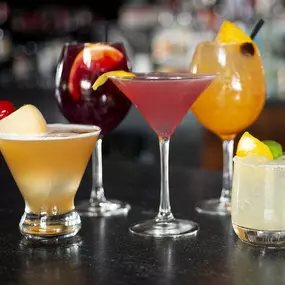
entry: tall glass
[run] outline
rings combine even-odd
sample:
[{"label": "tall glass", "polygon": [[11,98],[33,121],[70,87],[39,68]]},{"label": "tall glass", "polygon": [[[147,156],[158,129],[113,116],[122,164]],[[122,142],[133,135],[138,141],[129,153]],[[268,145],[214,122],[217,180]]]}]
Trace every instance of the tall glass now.
[{"label": "tall glass", "polygon": [[246,43],[240,44],[230,43],[224,44],[213,42],[203,42],[198,45],[195,52],[190,69],[191,73],[212,73],[220,75],[192,106],[192,110],[196,117],[206,128],[214,133],[221,138],[223,151],[223,186],[220,198],[207,200],[201,202],[196,206],[197,211],[202,213],[224,215],[230,214],[231,204],[232,172],[232,166],[234,139],[237,134],[251,125],[258,117],[264,105],[266,97],[266,90],[264,72],[258,48],[255,43]]},{"label": "tall glass", "polygon": [[104,193],[102,167],[102,140],[104,136],[117,127],[124,118],[130,109],[131,103],[112,82],[108,82],[97,91],[92,91],[92,85],[97,78],[103,73],[115,70],[122,70],[129,71],[130,67],[130,63],[127,57],[123,44],[119,43],[110,44],[106,43],[68,43],[64,45],[58,64],[56,76],[56,98],[60,109],[64,116],[72,123],[89,124],[98,125],[102,131],[92,155],[92,178],[93,180],[90,200],[80,202],[76,208],[81,215],[90,216],[109,216],[113,215],[126,214],[130,208],[129,204],[120,201],[112,200],[107,200]]},{"label": "tall glass", "polygon": [[193,103],[210,84],[214,76],[169,73],[149,73],[147,74],[138,74],[134,77],[122,76],[111,76],[110,78],[133,103],[140,111],[158,137],[160,149],[161,179],[161,191],[159,211],[155,219],[146,221],[132,226],[130,230],[133,234],[144,236],[162,237],[195,236],[199,228],[197,224],[189,220],[175,219],[171,211],[169,192],[169,144],[171,136]]}]

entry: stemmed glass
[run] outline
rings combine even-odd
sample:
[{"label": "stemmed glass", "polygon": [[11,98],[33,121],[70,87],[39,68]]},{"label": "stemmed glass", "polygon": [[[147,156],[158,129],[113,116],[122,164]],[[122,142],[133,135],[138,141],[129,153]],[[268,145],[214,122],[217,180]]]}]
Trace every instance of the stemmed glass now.
[{"label": "stemmed glass", "polygon": [[264,72],[258,49],[255,43],[245,43],[241,44],[229,43],[203,42],[198,45],[195,51],[190,70],[194,74],[205,73],[219,74],[220,76],[215,79],[211,85],[199,98],[192,107],[193,112],[201,123],[208,129],[221,138],[223,150],[223,186],[220,198],[207,200],[201,202],[196,206],[197,211],[202,213],[224,215],[230,214],[231,206],[232,171],[234,139],[237,134],[251,125],[258,117],[264,105],[266,97],[266,89],[264,76]]},{"label": "stemmed glass", "polygon": [[169,195],[169,142],[171,136],[193,103],[199,96],[211,83],[213,76],[169,73],[149,73],[147,74],[138,74],[134,77],[130,76],[110,76],[110,78],[133,103],[139,110],[152,128],[158,136],[160,148],[161,178],[161,196],[159,212],[155,219],[134,225],[130,227],[130,231],[135,234],[143,236],[166,237],[175,237],[185,235],[195,235],[199,228],[196,223],[187,220],[175,219],[171,211]]},{"label": "stemmed glass", "polygon": [[130,208],[129,204],[119,201],[106,199],[104,194],[102,168],[102,141],[103,137],[115,128],[124,118],[131,107],[131,103],[112,82],[107,82],[100,90],[92,91],[92,84],[101,74],[109,71],[120,70],[130,71],[130,63],[127,57],[125,49],[122,43],[66,43],[63,48],[58,64],[56,75],[56,97],[60,110],[70,123],[75,123],[97,125],[102,129],[101,135],[93,152],[92,159],[92,177],[93,181],[90,200],[80,202],[76,208],[81,215],[90,216],[109,216],[113,215],[126,214]]}]

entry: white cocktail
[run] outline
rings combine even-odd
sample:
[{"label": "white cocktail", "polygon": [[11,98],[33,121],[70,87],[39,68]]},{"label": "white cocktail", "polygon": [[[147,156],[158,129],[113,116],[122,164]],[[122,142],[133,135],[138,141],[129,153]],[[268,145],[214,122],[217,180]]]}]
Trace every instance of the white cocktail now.
[{"label": "white cocktail", "polygon": [[285,157],[283,156],[277,159],[270,160],[264,156],[252,155],[248,155],[243,157],[237,156],[234,159],[234,170],[232,192],[232,223],[235,231],[239,238],[244,241],[249,243],[274,247],[281,246],[285,246]]}]

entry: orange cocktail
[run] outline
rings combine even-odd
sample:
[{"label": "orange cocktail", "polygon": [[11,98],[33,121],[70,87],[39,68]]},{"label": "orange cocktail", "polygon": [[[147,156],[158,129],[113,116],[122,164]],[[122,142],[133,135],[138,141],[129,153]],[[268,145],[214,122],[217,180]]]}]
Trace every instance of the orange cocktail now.
[{"label": "orange cocktail", "polygon": [[198,211],[211,214],[222,214],[230,214],[231,198],[232,170],[233,142],[235,136],[253,123],[259,115],[264,105],[266,97],[266,88],[263,68],[258,48],[251,38],[246,35],[237,27],[226,21],[222,26],[214,42],[203,42],[198,45],[195,52],[190,69],[191,73],[206,74],[216,74],[217,76],[209,87],[204,92],[192,106],[192,111],[201,123],[208,129],[220,137],[223,141],[224,166],[223,173],[223,187],[220,199],[214,199],[203,202],[197,208]]},{"label": "orange cocktail", "polygon": [[232,43],[225,43],[207,42],[199,44],[196,50],[191,67],[192,73],[220,74],[221,76],[216,78],[211,85],[196,102],[193,106],[192,110],[198,119],[205,127],[225,140],[233,139],[238,133],[244,130],[256,120],[263,108],[266,96],[266,89],[262,64],[257,46],[253,43],[238,44]]}]

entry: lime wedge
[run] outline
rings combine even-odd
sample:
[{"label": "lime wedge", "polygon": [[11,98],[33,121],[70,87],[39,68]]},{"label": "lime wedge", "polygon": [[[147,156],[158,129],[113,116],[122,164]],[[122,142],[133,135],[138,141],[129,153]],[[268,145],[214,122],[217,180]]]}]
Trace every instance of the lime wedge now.
[{"label": "lime wedge", "polygon": [[278,143],[278,142],[271,140],[266,140],[262,142],[267,145],[271,152],[274,160],[275,159],[276,159],[282,156],[283,154],[283,150],[281,144]]},{"label": "lime wedge", "polygon": [[119,76],[117,77],[124,76],[128,76],[132,77],[136,76],[135,74],[121,70],[115,70],[117,71],[113,71],[107,72],[98,77],[94,84],[93,83],[92,89],[95,91],[101,86],[105,84],[108,79],[108,76]]}]

